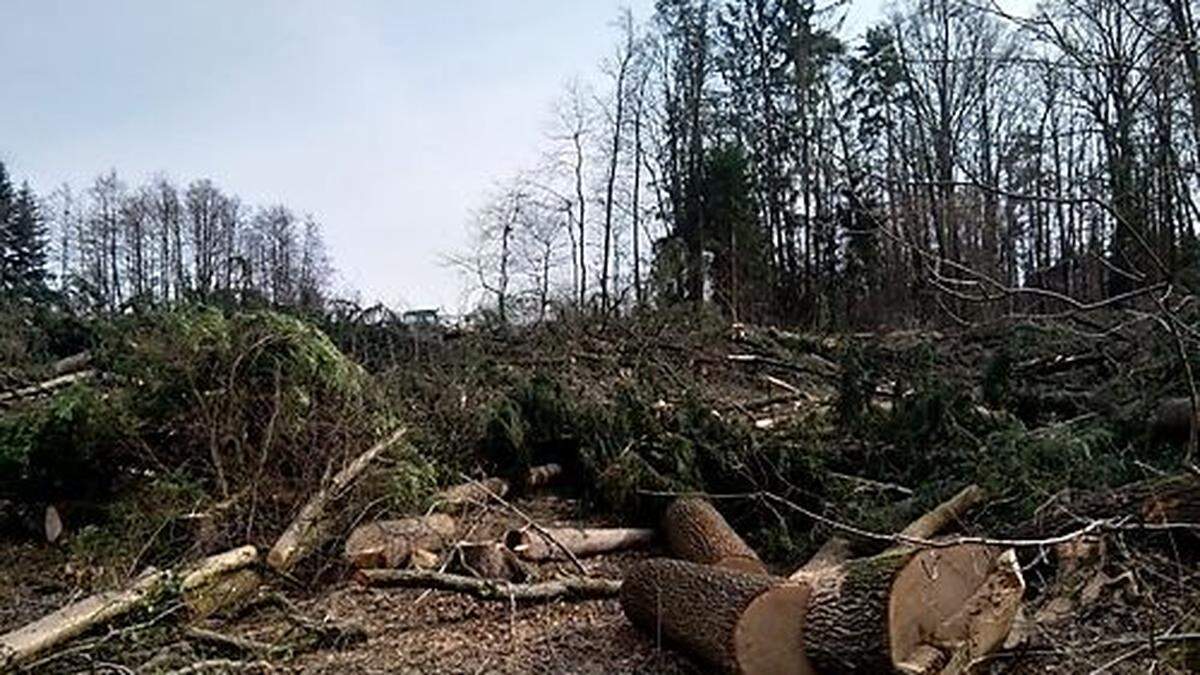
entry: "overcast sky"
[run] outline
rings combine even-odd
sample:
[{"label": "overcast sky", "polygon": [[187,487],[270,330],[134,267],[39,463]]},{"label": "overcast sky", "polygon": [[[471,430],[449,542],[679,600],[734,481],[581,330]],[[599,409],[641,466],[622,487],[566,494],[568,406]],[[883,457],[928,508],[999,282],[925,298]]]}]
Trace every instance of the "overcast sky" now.
[{"label": "overcast sky", "polygon": [[[464,247],[466,219],[494,181],[531,164],[542,144],[553,100],[572,76],[591,77],[617,37],[613,22],[620,6],[630,6],[638,18],[647,18],[654,0],[359,0],[355,1],[145,0],[0,0],[0,157],[17,179],[27,179],[43,195],[65,181],[80,189],[109,167],[135,185],[162,171],[180,183],[205,176],[252,204],[281,203],[321,220],[344,289],[358,289],[366,301],[380,300],[396,306],[440,306],[453,313],[463,308],[462,279],[440,263],[441,255]],[[856,29],[879,17],[882,0],[854,0],[847,23]]]}]

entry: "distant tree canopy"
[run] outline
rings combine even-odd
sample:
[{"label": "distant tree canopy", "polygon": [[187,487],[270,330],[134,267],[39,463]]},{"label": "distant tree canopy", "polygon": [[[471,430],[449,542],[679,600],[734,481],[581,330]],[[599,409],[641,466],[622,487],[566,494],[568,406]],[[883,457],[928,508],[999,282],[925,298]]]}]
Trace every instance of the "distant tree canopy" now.
[{"label": "distant tree canopy", "polygon": [[250,208],[206,179],[196,180],[182,188],[162,177],[131,189],[112,172],[101,175],[81,194],[66,184],[45,199],[39,199],[26,184],[15,190],[4,165],[0,162],[0,296],[44,300],[52,295],[71,308],[87,312],[115,312],[134,307],[152,307],[187,301],[269,305],[319,313],[325,305],[332,268],[319,225],[310,215],[302,218],[283,205]]},{"label": "distant tree canopy", "polygon": [[568,87],[547,133],[546,160],[504,183],[494,202],[509,203],[518,192],[531,207],[505,228],[489,221],[504,209],[483,209],[479,244],[489,252],[471,259],[487,279],[521,267],[528,249],[540,249],[542,265],[529,275],[508,274],[502,289],[493,283],[486,303],[526,309],[525,318],[543,318],[548,307],[612,313],[648,304],[680,301],[713,303],[732,317],[826,327],[869,326],[1066,308],[1050,295],[1022,292],[1035,287],[1085,302],[1143,294],[1167,283],[1191,284],[1197,277],[1196,198],[1200,183],[1200,70],[1192,0],[1048,0],[1029,18],[1011,17],[967,0],[902,0],[889,18],[849,42],[837,34],[847,6],[800,0],[658,0],[653,16],[640,25],[623,11],[612,55],[601,62],[599,85]]}]

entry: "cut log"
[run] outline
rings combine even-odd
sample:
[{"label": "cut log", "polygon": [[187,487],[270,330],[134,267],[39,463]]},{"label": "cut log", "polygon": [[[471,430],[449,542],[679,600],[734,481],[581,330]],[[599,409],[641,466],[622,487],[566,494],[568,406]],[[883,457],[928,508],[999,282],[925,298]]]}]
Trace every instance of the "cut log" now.
[{"label": "cut log", "polygon": [[[655,534],[653,530],[633,528],[548,528],[549,535],[577,557],[581,557],[645,546],[652,542]],[[568,560],[567,555],[546,536],[530,528],[509,530],[504,537],[505,544],[521,558],[531,561]]]},{"label": "cut log", "polygon": [[968,644],[972,653],[983,654],[1004,642],[1025,587],[1013,552],[967,544],[940,548],[891,550],[871,558],[853,560],[813,577],[805,637],[807,653],[817,671],[829,675],[870,672],[927,672],[928,646],[947,652],[944,666],[954,650]]},{"label": "cut log", "polygon": [[665,511],[662,522],[662,529],[670,551],[676,556],[686,561],[738,570],[766,574],[766,568],[757,555],[731,527],[709,501],[695,497],[681,497],[672,502]]},{"label": "cut log", "polygon": [[526,491],[543,487],[551,484],[560,478],[564,473],[564,468],[561,464],[555,463],[546,464],[532,467],[522,476],[521,485],[522,489]]},{"label": "cut log", "polygon": [[620,596],[622,608],[630,621],[651,636],[662,638],[719,671],[726,672],[810,675],[814,672],[805,653],[804,626],[810,591],[808,585],[761,574],[676,560],[652,559],[637,564],[626,575]]},{"label": "cut log", "polygon": [[464,543],[457,546],[454,567],[458,570],[482,579],[523,582],[531,577],[531,570],[524,565],[511,550],[496,542],[486,542],[482,543]]},{"label": "cut log", "polygon": [[439,551],[454,543],[458,527],[457,521],[449,515],[437,513],[429,515],[395,520],[378,521],[357,526],[347,538],[344,547],[344,556],[351,565],[359,569],[380,568],[400,568],[405,564],[414,549],[424,549],[428,551]]},{"label": "cut log", "polygon": [[0,670],[14,668],[45,652],[102,624],[116,619],[131,612],[173,588],[172,581],[178,577],[180,590],[197,588],[220,576],[250,564],[257,558],[256,549],[247,546],[207,558],[185,568],[178,576],[166,571],[152,570],[142,575],[126,589],[99,593],[62,608],[38,620],[0,636]]},{"label": "cut log", "polygon": [[58,360],[52,365],[51,370],[55,376],[60,376],[69,374],[83,370],[89,367],[92,361],[92,356],[90,351],[84,351]]},{"label": "cut log", "polygon": [[1155,441],[1181,446],[1189,442],[1195,418],[1191,399],[1187,397],[1165,399],[1159,403],[1149,421],[1148,430],[1150,438]]},{"label": "cut log", "polygon": [[286,573],[300,560],[323,543],[328,535],[326,512],[329,503],[341,497],[376,457],[400,441],[407,434],[407,429],[401,428],[360,455],[333,477],[329,485],[322,488],[303,506],[300,512],[276,542],[268,554],[267,563],[277,571]]},{"label": "cut log", "polygon": [[825,569],[836,567],[851,557],[851,542],[843,537],[835,536],[829,539],[804,565],[796,570],[789,578],[793,580],[800,580]]},{"label": "cut log", "polygon": [[203,585],[197,586],[183,592],[183,601],[193,619],[205,618],[225,609],[249,597],[262,586],[262,576],[258,570],[246,568],[224,574]]},{"label": "cut log", "polygon": [[615,597],[620,591],[622,582],[610,579],[579,577],[569,577],[530,584],[515,584],[460,575],[418,570],[361,570],[354,576],[359,583],[371,587],[427,588],[465,593],[481,600],[492,601],[523,601],[534,602],[563,599],[568,600],[582,600]]}]

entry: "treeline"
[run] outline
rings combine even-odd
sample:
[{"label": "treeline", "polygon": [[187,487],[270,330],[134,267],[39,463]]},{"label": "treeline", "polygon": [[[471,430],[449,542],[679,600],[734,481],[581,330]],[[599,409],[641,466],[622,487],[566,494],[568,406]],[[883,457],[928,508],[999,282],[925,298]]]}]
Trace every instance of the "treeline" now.
[{"label": "treeline", "polygon": [[75,311],[107,313],[187,302],[267,305],[315,312],[323,309],[333,269],[317,221],[310,216],[301,218],[285,206],[250,207],[204,178],[180,187],[163,176],[131,188],[112,171],[99,176],[82,192],[65,185],[41,199],[25,184],[16,190],[0,163],[0,290],[5,296],[39,300],[56,300]]},{"label": "treeline", "polygon": [[474,275],[491,305],[506,319],[538,319],[557,307],[621,312],[646,303],[710,300],[731,316],[748,320],[779,320],[821,326],[866,326],[919,320],[988,317],[1004,312],[1057,311],[1116,298],[1122,300],[1196,279],[1195,200],[1200,139],[1200,60],[1191,0],[1048,0],[1028,18],[1003,15],[995,6],[961,0],[901,0],[890,17],[849,42],[838,29],[849,7],[798,0],[659,0],[654,15],[640,26],[627,11],[619,17],[620,36],[594,87],[571,84],[556,106],[542,163],[502,183],[476,217],[477,250],[458,261]]}]

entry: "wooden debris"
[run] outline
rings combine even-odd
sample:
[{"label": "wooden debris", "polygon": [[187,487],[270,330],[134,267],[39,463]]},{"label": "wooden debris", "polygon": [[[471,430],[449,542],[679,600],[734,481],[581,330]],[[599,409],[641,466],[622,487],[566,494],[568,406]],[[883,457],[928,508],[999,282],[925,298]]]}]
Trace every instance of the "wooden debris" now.
[{"label": "wooden debris", "polygon": [[475,481],[471,481],[445,488],[434,496],[434,502],[444,507],[475,503],[487,503],[495,496],[502,498],[519,488],[523,492],[547,486],[562,477],[565,472],[564,467],[556,462],[532,467],[515,481],[497,477],[491,477]]},{"label": "wooden debris", "polygon": [[709,565],[765,574],[766,568],[757,555],[729,525],[722,515],[706,500],[695,497],[681,497],[672,502],[666,510],[662,520],[662,530],[669,548],[674,555],[684,560]]},{"label": "wooden debris", "polygon": [[986,498],[986,492],[977,485],[972,484],[911,523],[899,533],[901,538],[927,539],[945,530],[952,524],[959,520],[970,510],[983,502]]},{"label": "wooden debris", "polygon": [[361,570],[354,575],[360,584],[373,587],[426,588],[464,593],[481,600],[494,601],[523,601],[534,602],[554,600],[584,600],[614,597],[620,592],[621,582],[608,579],[585,577],[569,577],[529,584],[516,584],[461,575],[417,570]]},{"label": "wooden debris", "polygon": [[[579,557],[583,557],[645,546],[654,540],[655,533],[652,529],[630,528],[547,528],[550,535],[572,553]],[[566,554],[544,535],[530,528],[513,529],[506,533],[504,539],[505,545],[523,559],[533,561],[568,560]]]},{"label": "wooden debris", "polygon": [[795,673],[810,675],[815,672],[809,663],[804,644],[804,628],[810,593],[809,585],[747,571],[666,559],[652,559],[637,564],[627,573],[620,596],[622,608],[630,621],[648,634],[661,637],[721,672],[760,673]]},{"label": "wooden debris", "polygon": [[[1116,488],[1081,494],[1068,494],[1041,509],[1034,518],[1016,528],[1012,536],[1029,539],[1053,537],[1076,530],[1089,522],[1119,518],[1129,518],[1131,524],[1141,523],[1153,527],[1173,527],[1192,531],[1200,536],[1200,474],[1184,473],[1176,475],[1149,479],[1132,483]],[[1087,521],[1081,521],[1081,516],[1087,517]]]},{"label": "wooden debris", "polygon": [[321,544],[327,536],[326,511],[329,503],[342,496],[374,459],[401,440],[407,433],[407,429],[401,428],[360,455],[333,477],[329,485],[322,488],[304,505],[297,516],[276,542],[268,554],[267,563],[277,571],[286,573],[301,559]]},{"label": "wooden debris", "polygon": [[179,588],[184,591],[200,587],[223,575],[250,564],[257,559],[257,551],[250,545],[204,559],[186,568],[178,576],[166,571],[153,570],[144,574],[126,589],[98,593],[53,612],[38,620],[0,636],[0,670],[15,667],[95,627],[130,613],[168,589],[174,579],[179,578]]},{"label": "wooden debris", "polygon": [[532,577],[532,571],[524,565],[511,550],[497,542],[486,542],[482,543],[464,543],[456,547],[454,567],[458,570],[482,579],[522,582]]},{"label": "wooden debris", "polygon": [[423,549],[430,552],[442,550],[453,543],[458,529],[458,522],[447,514],[434,513],[429,515],[402,519],[377,521],[358,526],[349,535],[344,546],[344,556],[351,565],[359,569],[380,568],[402,568],[415,549]]},{"label": "wooden debris", "polygon": [[56,376],[68,375],[89,368],[92,362],[92,355],[90,351],[85,351],[57,360],[51,367],[51,372]]},{"label": "wooden debris", "polygon": [[249,597],[262,587],[263,577],[258,570],[246,568],[224,574],[214,579],[209,583],[197,586],[183,593],[183,601],[187,608],[190,616],[195,619],[205,618],[227,608]]},{"label": "wooden debris", "polygon": [[80,382],[93,378],[97,374],[93,369],[81,371],[58,376],[40,383],[7,391],[0,392],[0,405],[6,405],[19,400],[46,395]]}]

